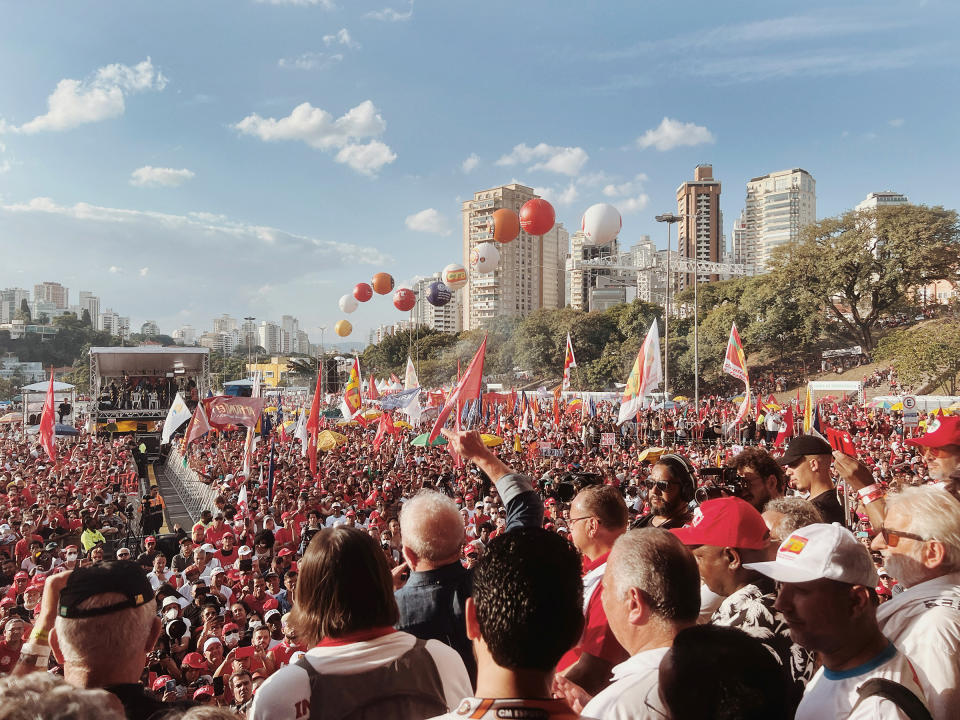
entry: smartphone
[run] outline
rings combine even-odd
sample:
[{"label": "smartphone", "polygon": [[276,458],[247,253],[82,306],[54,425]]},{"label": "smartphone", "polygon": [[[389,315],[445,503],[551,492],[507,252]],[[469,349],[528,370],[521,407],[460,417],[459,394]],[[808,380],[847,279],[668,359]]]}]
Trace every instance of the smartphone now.
[{"label": "smartphone", "polygon": [[241,659],[253,657],[255,653],[253,646],[241,646],[236,648],[235,659]]},{"label": "smartphone", "polygon": [[854,535],[858,538],[865,538],[869,537],[869,533],[866,531],[857,531]]},{"label": "smartphone", "polygon": [[224,680],[222,676],[218,676],[213,678],[213,682],[214,694],[217,696],[223,695],[224,691]]},{"label": "smartphone", "polygon": [[170,692],[175,692],[176,688],[176,680],[171,679],[166,682],[165,687],[165,692],[169,693]]}]

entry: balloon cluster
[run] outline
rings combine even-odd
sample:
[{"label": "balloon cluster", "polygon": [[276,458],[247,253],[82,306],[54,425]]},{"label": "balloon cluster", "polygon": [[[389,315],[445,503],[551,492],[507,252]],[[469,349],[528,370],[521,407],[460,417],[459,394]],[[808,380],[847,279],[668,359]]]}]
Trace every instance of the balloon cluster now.
[{"label": "balloon cluster", "polygon": [[[476,273],[489,273],[496,269],[500,261],[500,251],[495,243],[505,244],[517,239],[521,229],[531,235],[544,235],[555,226],[555,210],[547,200],[536,198],[526,202],[518,213],[511,209],[501,208],[494,211],[490,217],[488,230],[494,242],[482,242],[471,248],[468,260],[469,265]],[[595,245],[607,244],[616,239],[622,227],[621,217],[617,209],[607,203],[599,203],[588,208],[582,217],[581,228],[588,242]],[[429,283],[424,297],[432,306],[441,307],[451,302],[453,293],[467,284],[468,276],[465,266],[454,263],[446,266],[441,273],[441,280]],[[394,291],[394,279],[389,273],[381,272],[373,276],[370,283],[362,282],[355,285],[352,292],[342,296],[339,301],[339,310],[348,314],[358,310],[359,304],[370,301],[374,294],[386,295]],[[394,292],[393,305],[402,312],[412,311],[418,299],[413,290],[403,287]],[[345,318],[335,323],[335,332],[342,337],[350,335],[353,326]]]}]

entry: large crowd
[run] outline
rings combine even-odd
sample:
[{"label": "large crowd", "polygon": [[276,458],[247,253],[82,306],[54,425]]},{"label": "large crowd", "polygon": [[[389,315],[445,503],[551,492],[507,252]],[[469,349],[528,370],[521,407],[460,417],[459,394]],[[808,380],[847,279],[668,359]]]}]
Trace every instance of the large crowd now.
[{"label": "large crowd", "polygon": [[70,702],[88,717],[411,718],[448,717],[627,718],[954,718],[960,715],[960,417],[930,415],[915,432],[904,428],[900,416],[836,398],[820,405],[822,422],[849,434],[853,451],[842,452],[814,433],[783,438],[784,409],[762,404],[739,427],[732,424],[739,403],[709,398],[699,407],[643,412],[619,427],[612,403],[570,404],[548,397],[523,418],[512,404],[463,415],[466,431],[444,430],[445,445],[413,447],[416,432],[399,423],[329,424],[343,438],[315,462],[277,421],[257,445],[245,476],[243,431],[211,432],[182,451],[197,480],[216,489],[215,500],[192,525],[165,527],[164,501],[148,483],[141,449],[131,440],[81,435],[51,464],[38,444],[11,427],[0,439],[0,675],[0,707]]}]

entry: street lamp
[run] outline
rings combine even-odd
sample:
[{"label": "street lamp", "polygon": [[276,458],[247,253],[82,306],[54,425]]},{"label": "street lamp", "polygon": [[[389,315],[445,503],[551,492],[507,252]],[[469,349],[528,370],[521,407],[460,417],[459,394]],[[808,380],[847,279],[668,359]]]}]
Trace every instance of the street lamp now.
[{"label": "street lamp", "polygon": [[[327,327],[322,325],[319,328],[321,337],[320,344],[320,352],[318,366],[318,373],[323,373],[320,376],[320,382],[321,394],[325,386],[325,363],[324,340],[324,334]],[[318,401],[322,401],[322,396]]]},{"label": "street lamp", "polygon": [[250,372],[249,366],[251,363],[251,326],[256,317],[248,316],[243,318],[245,319],[247,326],[246,334],[247,344],[247,371]]},{"label": "street lamp", "polygon": [[667,279],[665,305],[665,324],[664,329],[665,351],[664,376],[664,406],[669,397],[668,382],[669,384],[669,328],[670,300],[672,280],[671,267],[672,240],[671,235],[671,228],[673,224],[679,222],[683,219],[682,216],[670,213],[655,216],[655,221],[667,223],[668,227],[667,270]]}]

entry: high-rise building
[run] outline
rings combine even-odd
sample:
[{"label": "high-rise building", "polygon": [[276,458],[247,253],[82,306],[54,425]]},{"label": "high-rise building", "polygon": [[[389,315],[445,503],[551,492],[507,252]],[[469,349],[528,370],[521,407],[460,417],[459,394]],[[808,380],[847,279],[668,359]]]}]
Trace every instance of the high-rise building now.
[{"label": "high-rise building", "polygon": [[869,193],[866,198],[857,205],[855,209],[858,211],[898,205],[910,204],[906,195],[892,191],[877,192]]},{"label": "high-rise building", "polygon": [[[578,261],[601,259],[618,256],[619,250],[618,240],[602,245],[596,245],[587,241],[585,233],[578,231],[570,236],[570,249],[571,269],[567,273],[567,303],[574,309],[586,311],[597,309],[591,303],[591,292],[597,288],[623,287],[618,274],[611,270],[599,268],[576,268],[574,264]],[[617,281],[611,283],[610,278],[617,274]]]},{"label": "high-rise building", "polygon": [[59,283],[46,281],[34,286],[34,301],[45,301],[53,304],[55,308],[66,310],[69,305],[69,290]]},{"label": "high-rise building", "polygon": [[259,345],[259,332],[256,323],[254,319],[248,320],[244,319],[240,329],[239,338],[239,347],[252,349]]},{"label": "high-rise building", "polygon": [[237,347],[238,332],[235,330],[231,332],[206,332],[201,335],[197,342],[199,346],[208,348],[212,351],[222,353],[226,355],[232,353]]},{"label": "high-rise building", "polygon": [[29,308],[30,298],[30,291],[22,288],[7,288],[0,291],[0,323],[11,323],[21,307],[23,299],[27,301]]},{"label": "high-rise building", "polygon": [[149,338],[160,334],[159,328],[156,322],[148,320],[141,325],[140,334],[147,338]]},{"label": "high-rise building", "polygon": [[742,210],[737,220],[735,220],[732,230],[732,262],[746,265],[747,272],[750,276],[756,273],[756,243],[752,241],[747,231],[746,216],[746,210]]},{"label": "high-rise building", "polygon": [[228,333],[237,329],[238,325],[237,320],[225,313],[218,318],[213,319],[213,333]]},{"label": "high-rise building", "polygon": [[[482,274],[468,268],[468,285],[462,289],[463,328],[468,330],[483,327],[496,317],[524,315],[542,307],[559,308],[565,303],[565,263],[570,234],[558,223],[544,236],[532,236],[521,230],[518,237],[512,242],[499,245],[500,263],[494,271]],[[518,212],[523,204],[529,200],[538,197],[531,188],[515,183],[475,192],[473,199],[462,203],[463,225],[463,256],[469,258],[471,249],[480,243],[494,241],[490,225],[493,212],[501,208],[508,208]]]},{"label": "high-rise building", "polygon": [[280,352],[281,338],[281,326],[277,323],[266,321],[262,321],[258,329],[258,345],[264,349],[269,354],[276,354]]},{"label": "high-rise building", "polygon": [[[744,224],[739,242],[741,259],[746,263],[752,256],[755,272],[762,272],[768,269],[774,248],[799,240],[801,230],[807,225],[816,222],[816,204],[815,181],[808,172],[800,168],[795,168],[771,173],[751,179],[747,184],[746,206],[742,217]],[[738,238],[734,236],[734,253],[737,254]]]},{"label": "high-rise building", "polygon": [[656,246],[649,235],[641,235],[639,242],[630,247],[629,253],[633,263],[637,267],[636,282],[636,298],[647,302],[665,304],[666,281],[656,270],[657,252]]},{"label": "high-rise building", "polygon": [[177,344],[188,346],[193,345],[196,341],[196,330],[190,325],[185,325],[173,331],[172,337]]},{"label": "high-rise building", "polygon": [[[723,254],[723,245],[722,214],[720,210],[721,182],[713,177],[712,165],[705,164],[696,166],[693,180],[684,182],[676,191],[678,213],[683,219],[678,225],[679,252],[682,257],[712,262],[721,262]],[[679,275],[678,289],[693,285],[693,274]],[[720,278],[718,274],[699,274],[699,282],[716,281]]]},{"label": "high-rise building", "polygon": [[108,308],[100,315],[99,322],[99,329],[125,340],[129,339],[130,333],[130,320],[128,316],[120,316]]},{"label": "high-rise building", "polygon": [[282,315],[280,324],[281,328],[280,353],[287,353],[294,352],[293,348],[296,341],[296,334],[299,328],[297,319],[289,315]]},{"label": "high-rise building", "polygon": [[100,304],[100,298],[89,291],[79,291],[78,318],[82,319],[83,311],[86,310],[89,314],[92,326],[95,328],[99,326]]},{"label": "high-rise building", "polygon": [[413,320],[415,324],[442,332],[459,332],[461,327],[461,314],[459,299],[463,290],[453,292],[451,299],[445,306],[434,306],[427,299],[427,295],[430,284],[441,280],[441,273],[437,272],[432,276],[419,280],[413,288],[418,299],[413,311]]}]

